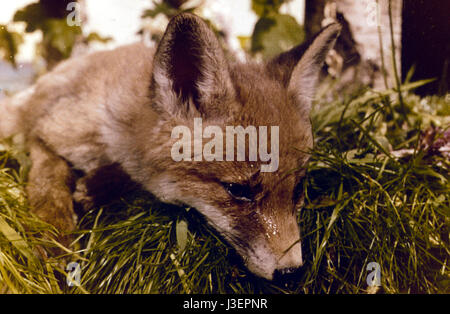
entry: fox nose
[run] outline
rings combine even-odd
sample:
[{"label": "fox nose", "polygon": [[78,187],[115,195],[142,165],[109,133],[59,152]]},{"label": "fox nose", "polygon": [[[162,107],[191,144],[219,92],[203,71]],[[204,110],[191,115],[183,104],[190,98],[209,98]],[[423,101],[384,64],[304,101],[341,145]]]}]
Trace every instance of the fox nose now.
[{"label": "fox nose", "polygon": [[302,252],[300,241],[294,245],[290,247],[288,251],[284,253],[280,260],[279,260],[277,265],[277,269],[286,271],[293,268],[295,269],[303,265]]},{"label": "fox nose", "polygon": [[298,282],[300,275],[300,268],[303,264],[301,245],[299,241],[289,249],[282,257],[278,262],[277,268],[275,270],[273,274],[274,280],[281,284],[285,284],[289,282]]}]

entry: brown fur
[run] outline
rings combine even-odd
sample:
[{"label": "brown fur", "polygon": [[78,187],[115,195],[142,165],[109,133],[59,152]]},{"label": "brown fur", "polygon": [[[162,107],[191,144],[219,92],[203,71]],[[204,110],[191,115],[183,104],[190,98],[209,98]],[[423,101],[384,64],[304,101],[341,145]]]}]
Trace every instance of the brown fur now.
[{"label": "brown fur", "polygon": [[[250,270],[263,277],[272,278],[274,270],[302,265],[299,231],[296,219],[294,188],[304,175],[304,167],[308,159],[306,152],[313,144],[310,121],[308,116],[320,66],[339,33],[340,26],[333,25],[324,30],[311,45],[295,48],[266,64],[240,63],[227,61],[214,34],[200,18],[189,14],[181,14],[172,19],[156,52],[140,43],[67,61],[39,79],[33,88],[6,103],[8,116],[0,122],[0,132],[7,133],[22,131],[27,136],[33,164],[27,189],[31,204],[38,215],[66,232],[75,229],[70,182],[72,175],[69,167],[87,175],[77,185],[74,197],[89,204],[87,178],[97,177],[100,170],[119,167],[131,178],[165,202],[190,205],[197,208],[207,219],[236,249],[245,259]],[[234,126],[279,126],[279,169],[272,173],[259,172],[260,162],[172,161],[170,150],[175,140],[170,138],[174,126],[185,125],[193,129],[193,117],[203,117],[203,125]],[[223,186],[230,183],[248,186],[255,194],[251,202],[236,200]]]}]

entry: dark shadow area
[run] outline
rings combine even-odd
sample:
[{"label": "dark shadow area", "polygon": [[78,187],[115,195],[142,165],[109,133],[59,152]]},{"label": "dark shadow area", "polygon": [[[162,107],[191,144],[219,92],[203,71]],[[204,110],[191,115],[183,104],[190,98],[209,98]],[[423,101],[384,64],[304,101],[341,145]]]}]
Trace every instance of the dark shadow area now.
[{"label": "dark shadow area", "polygon": [[434,0],[409,0],[403,2],[402,45],[402,78],[405,79],[409,70],[415,65],[415,71],[411,81],[433,78],[437,79],[433,82],[421,87],[416,90],[416,93],[422,96],[433,94],[445,95],[448,91],[450,84],[450,75],[449,71],[450,65],[450,1]]}]

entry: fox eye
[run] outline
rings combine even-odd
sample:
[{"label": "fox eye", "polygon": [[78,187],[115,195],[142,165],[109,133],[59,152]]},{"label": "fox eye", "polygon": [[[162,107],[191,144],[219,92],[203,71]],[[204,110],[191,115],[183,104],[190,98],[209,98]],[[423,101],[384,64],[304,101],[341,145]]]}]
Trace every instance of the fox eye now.
[{"label": "fox eye", "polygon": [[249,185],[245,185],[233,183],[222,183],[227,192],[234,198],[241,201],[252,202],[254,199],[254,193],[252,189]]}]

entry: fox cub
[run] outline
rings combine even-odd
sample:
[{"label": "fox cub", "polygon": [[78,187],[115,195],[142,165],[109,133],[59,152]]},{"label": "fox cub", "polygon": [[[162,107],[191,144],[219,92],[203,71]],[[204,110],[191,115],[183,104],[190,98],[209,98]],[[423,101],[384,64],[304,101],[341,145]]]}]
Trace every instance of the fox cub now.
[{"label": "fox cub", "polygon": [[[297,213],[303,202],[300,186],[308,158],[307,152],[313,144],[309,113],[320,70],[328,52],[333,46],[341,28],[337,23],[326,27],[313,39],[264,63],[242,63],[228,60],[213,32],[201,18],[191,14],[180,14],[171,20],[156,50],[139,43],[68,60],[37,80],[34,86],[0,103],[0,138],[19,132],[25,134],[32,164],[27,191],[33,212],[62,231],[73,231],[76,225],[73,202],[78,200],[87,205],[92,197],[88,180],[111,171],[123,173],[164,202],[195,207],[206,219],[240,254],[249,270],[261,277],[272,279],[275,273],[289,273],[303,265]],[[225,158],[229,148],[239,150],[237,144],[227,138],[227,152],[218,147],[213,150],[216,159],[198,158],[194,143],[181,139],[184,160],[173,160],[173,146],[181,140],[172,132],[178,125],[193,130],[200,117],[205,133],[208,127],[225,129],[230,126],[241,126],[246,137],[243,144],[251,142],[249,127],[277,126],[277,134],[271,132],[270,148],[277,147],[276,167],[269,171],[261,171],[268,160],[246,160]],[[75,173],[79,176],[74,184]]]}]

